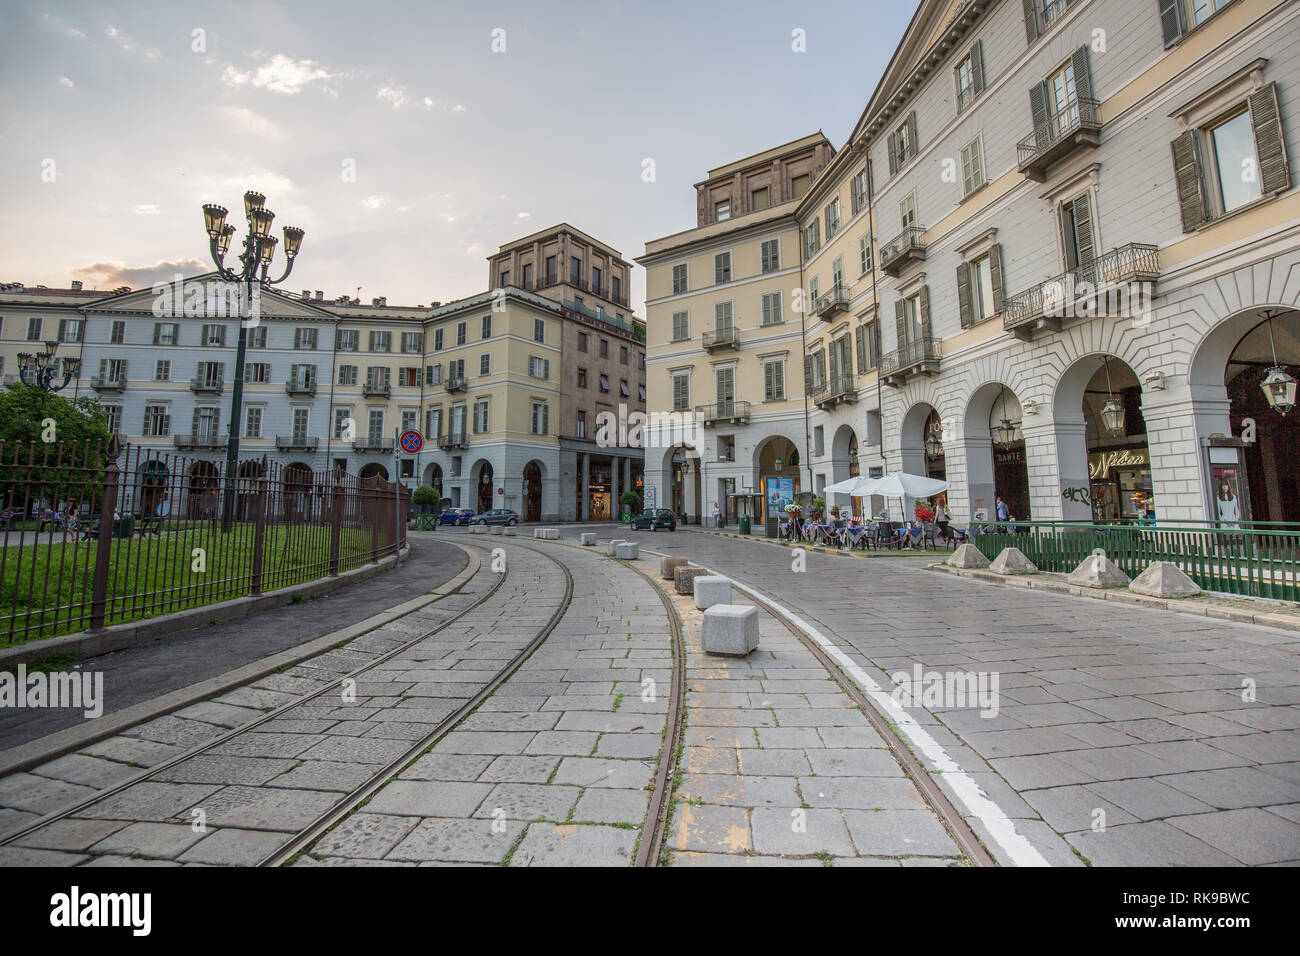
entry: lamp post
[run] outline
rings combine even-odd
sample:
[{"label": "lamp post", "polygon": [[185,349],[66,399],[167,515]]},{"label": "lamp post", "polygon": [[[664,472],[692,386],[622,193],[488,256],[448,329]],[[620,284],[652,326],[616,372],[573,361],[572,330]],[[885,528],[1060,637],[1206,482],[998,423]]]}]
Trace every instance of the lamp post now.
[{"label": "lamp post", "polygon": [[78,377],[80,369],[80,359],[72,358],[62,360],[61,367],[63,382],[55,385],[54,380],[60,368],[56,355],[59,342],[51,340],[43,343],[45,347],[44,351],[37,353],[18,352],[18,377],[23,384],[38,389],[47,394],[62,390]]},{"label": "lamp post", "polygon": [[248,324],[253,305],[254,286],[273,286],[284,282],[291,272],[304,235],[304,230],[290,226],[283,227],[285,268],[280,278],[272,280],[268,276],[278,239],[269,233],[276,214],[265,208],[265,195],[251,190],[244,194],[245,215],[248,227],[237,266],[227,267],[224,261],[236,227],[226,224],[227,208],[214,204],[204,204],[203,209],[206,230],[210,240],[210,254],[220,276],[227,281],[239,283],[240,322],[234,376],[226,462],[226,486],[223,503],[222,529],[225,533],[231,526],[235,500],[235,486]]},{"label": "lamp post", "polygon": [[1276,313],[1271,310],[1265,313],[1268,323],[1270,343],[1273,359],[1273,365],[1261,383],[1268,405],[1285,417],[1296,405],[1297,389],[1297,380],[1278,363],[1276,347],[1273,330],[1273,319]]}]

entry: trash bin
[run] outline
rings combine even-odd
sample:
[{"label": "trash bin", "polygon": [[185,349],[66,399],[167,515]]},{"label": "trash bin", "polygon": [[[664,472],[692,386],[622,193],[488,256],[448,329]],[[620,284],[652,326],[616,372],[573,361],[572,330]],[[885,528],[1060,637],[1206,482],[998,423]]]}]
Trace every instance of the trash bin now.
[{"label": "trash bin", "polygon": [[743,535],[748,535],[751,531],[751,524],[749,515],[745,514],[740,516],[738,528],[738,532]]},{"label": "trash bin", "polygon": [[766,520],[766,534],[768,538],[777,538],[779,534],[778,518],[770,515]]}]

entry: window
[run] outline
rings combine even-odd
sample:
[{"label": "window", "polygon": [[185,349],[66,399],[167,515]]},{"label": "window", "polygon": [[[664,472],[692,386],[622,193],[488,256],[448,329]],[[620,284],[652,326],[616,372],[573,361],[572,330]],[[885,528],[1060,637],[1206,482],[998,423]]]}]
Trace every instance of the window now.
[{"label": "window", "polygon": [[83,320],[75,319],[61,319],[59,326],[59,341],[69,343],[76,343],[82,341],[83,329],[84,325]]},{"label": "window", "polygon": [[294,346],[295,350],[315,350],[317,346],[317,330],[313,328],[296,328],[294,334]]},{"label": "window", "polygon": [[872,261],[872,238],[870,232],[860,237],[858,246],[860,274],[865,274],[871,269]]},{"label": "window", "polygon": [[918,154],[918,141],[915,110],[908,114],[904,123],[897,127],[895,131],[889,135],[887,142],[891,175],[897,173],[906,162]]},{"label": "window", "polygon": [[192,433],[195,437],[210,441],[215,440],[219,433],[219,410],[212,407],[200,407],[194,409],[192,420]]},{"label": "window", "polygon": [[314,365],[300,365],[296,364],[291,366],[290,375],[290,382],[300,388],[314,388],[316,384],[316,377],[317,367]]},{"label": "window", "polygon": [[780,290],[762,295],[761,300],[761,325],[767,326],[783,323],[782,306],[782,294]]},{"label": "window", "polygon": [[921,290],[906,299],[900,299],[895,302],[896,325],[898,348],[902,349],[925,341],[930,338],[930,320],[928,287],[922,286]]},{"label": "window", "polygon": [[1206,132],[1212,159],[1207,165],[1217,207],[1226,213],[1259,198],[1261,194],[1258,175],[1253,175],[1256,161],[1254,137],[1249,109],[1245,109],[1209,128]]},{"label": "window", "polygon": [[714,255],[715,280],[715,284],[722,284],[730,282],[732,277],[732,263],[730,251]]},{"label": "window", "polygon": [[[522,285],[525,290],[531,289],[533,285],[534,271],[533,263],[525,263],[522,269]],[[489,319],[489,330],[490,328],[490,316],[484,318]]]},{"label": "window", "polygon": [[292,421],[291,432],[294,442],[299,443],[306,442],[309,432],[310,409],[303,407],[297,407],[292,410]]},{"label": "window", "polygon": [[354,365],[343,365],[338,367],[338,379],[337,384],[347,386],[356,386],[358,378],[358,366]]},{"label": "window", "polygon": [[481,339],[487,339],[491,337],[492,333],[492,317],[490,314],[482,317],[481,324]]},{"label": "window", "polygon": [[724,200],[714,203],[714,211],[715,221],[721,221],[731,219],[731,205],[729,200]]},{"label": "window", "polygon": [[112,323],[110,338],[110,343],[116,344],[120,344],[124,342],[126,324],[124,320],[114,320]]},{"label": "window", "polygon": [[844,289],[843,274],[843,255],[836,257],[832,264],[832,291],[838,291]]},{"label": "window", "polygon": [[177,344],[178,331],[178,325],[174,323],[156,323],[154,329],[153,344],[160,345],[173,345]]},{"label": "window", "polygon": [[785,401],[785,359],[767,359],[763,361],[764,375],[764,401],[769,402]]},{"label": "window", "polygon": [[624,398],[630,398],[630,393],[629,384],[627,380],[620,380],[620,396]]},{"label": "window", "polygon": [[871,321],[859,325],[856,331],[856,344],[858,369],[861,374],[877,367],[879,358],[879,346],[878,327],[877,322]]},{"label": "window", "polygon": [[638,394],[640,402],[644,403],[646,400],[646,388],[644,382],[638,386]]},{"label": "window", "polygon": [[547,359],[535,356],[530,356],[529,363],[529,374],[533,377],[543,379],[549,379],[549,360]]},{"label": "window", "polygon": [[467,340],[467,323],[463,321],[457,324],[457,341],[456,343],[458,346],[466,344]]},{"label": "window", "polygon": [[383,442],[384,430],[385,410],[377,408],[368,409],[368,417],[367,442],[378,445]]},{"label": "window", "polygon": [[246,367],[246,371],[245,378],[246,382],[263,384],[270,381],[271,367],[269,363],[249,363]]},{"label": "window", "polygon": [[815,277],[809,281],[808,295],[809,301],[815,303],[820,297],[820,283],[819,278]]},{"label": "window", "polygon": [[403,367],[398,369],[398,384],[403,387],[420,387],[419,367]]},{"label": "window", "polygon": [[498,288],[502,288],[503,289],[509,286],[510,274],[508,270],[500,271]]},{"label": "window", "polygon": [[403,353],[419,353],[423,351],[423,337],[422,333],[416,332],[403,332],[401,342],[401,349]]},{"label": "window", "polygon": [[917,225],[917,211],[915,193],[909,195],[900,201],[900,219],[902,228],[904,231]]},{"label": "window", "polygon": [[803,231],[805,258],[810,258],[820,249],[820,220],[814,219]]},{"label": "window", "polygon": [[780,270],[780,257],[779,252],[780,248],[779,239],[770,239],[761,243],[760,250],[761,273],[768,273]]},{"label": "window", "polygon": [[734,409],[735,393],[735,366],[724,366],[715,369],[715,397],[720,411],[729,414]]},{"label": "window", "polygon": [[963,195],[968,196],[985,184],[985,179],[982,158],[980,139],[978,136],[961,149],[961,159],[963,186]]},{"label": "window", "polygon": [[545,277],[547,285],[552,285],[556,283],[557,277],[557,257],[553,255],[546,257],[545,263]]},{"label": "window", "polygon": [[491,357],[489,353],[480,354],[480,366],[479,375],[484,376],[490,374],[490,361]]},{"label": "window", "polygon": [[828,243],[838,231],[840,223],[840,206],[838,197],[825,207],[826,239]]},{"label": "window", "polygon": [[373,389],[388,389],[390,382],[390,369],[387,367],[372,367],[367,367],[367,374],[366,387]]},{"label": "window", "polygon": [[42,337],[42,331],[43,319],[40,317],[30,317],[28,321],[26,339],[29,341],[40,341]]},{"label": "window", "polygon": [[809,174],[802,174],[804,175],[794,176],[791,181],[792,195],[793,198],[799,198],[806,194],[810,185],[811,179]]},{"label": "window", "polygon": [[127,360],[121,359],[100,359],[100,377],[103,382],[127,382]]},{"label": "window", "polygon": [[575,437],[580,438],[586,438],[586,413],[583,409],[576,412],[575,429]]},{"label": "window", "polygon": [[603,338],[600,341],[600,347],[599,354],[601,358],[608,358],[609,352],[609,341]]},{"label": "window", "polygon": [[531,433],[539,435],[548,435],[549,405],[542,402],[531,402],[531,408],[532,412],[531,419]]},{"label": "window", "polygon": [[338,334],[338,351],[355,352],[359,350],[359,330],[340,330]]},{"label": "window", "polygon": [[671,377],[673,402],[672,411],[688,411],[690,407],[689,372],[674,372]]},{"label": "window", "polygon": [[751,208],[756,211],[770,207],[770,195],[768,187],[761,187],[751,191]]},{"label": "window", "polygon": [[672,313],[672,341],[682,341],[690,338],[689,323],[689,311],[680,311]]},{"label": "window", "polygon": [[571,257],[570,264],[570,284],[581,286],[582,264],[581,259],[577,257]]},{"label": "window", "polygon": [[372,330],[369,334],[369,352],[382,352],[386,353],[391,351],[391,333],[387,331],[378,331]]},{"label": "window", "polygon": [[267,327],[261,325],[247,330],[247,348],[266,348],[267,338]]},{"label": "window", "polygon": [[440,351],[443,349],[444,341],[444,330],[440,328],[435,330],[434,337],[434,351]]},{"label": "window", "polygon": [[603,373],[599,375],[599,389],[601,393],[609,393],[609,380],[607,375]]},{"label": "window", "polygon": [[442,411],[441,406],[436,406],[427,410],[425,424],[425,433],[428,438],[435,441],[440,435],[441,431],[441,419]]},{"label": "window", "polygon": [[957,282],[961,323],[962,327],[971,327],[1002,312],[1003,289],[1000,246],[994,245],[989,251],[958,267]]},{"label": "window", "polygon": [[611,298],[616,302],[622,302],[621,287],[621,279],[617,276],[611,276]]},{"label": "window", "polygon": [[984,90],[984,73],[981,41],[976,41],[967,54],[958,61],[955,72],[958,111],[962,110]]},{"label": "window", "polygon": [[465,359],[458,359],[448,363],[448,368],[447,375],[448,381],[459,381],[463,382],[465,377],[464,368]]},{"label": "window", "polygon": [[170,361],[164,360],[157,360],[155,368],[155,381],[170,381]]},{"label": "window", "polygon": [[244,435],[248,438],[261,438],[261,432],[263,409],[255,406],[247,409]]},{"label": "window", "polygon": [[540,343],[545,343],[545,334],[546,328],[544,319],[539,318],[535,318],[533,328],[533,341]]},{"label": "window", "polygon": [[170,433],[170,418],[168,407],[164,405],[146,405],[142,433],[146,437],[167,437]]},{"label": "window", "polygon": [[867,171],[865,167],[852,177],[850,181],[851,203],[852,213],[855,215],[865,207],[867,202]]},{"label": "window", "polygon": [[626,365],[628,364],[628,356],[629,354],[627,346],[620,346],[620,363]]},{"label": "window", "polygon": [[1076,272],[1076,281],[1092,281],[1091,273],[1095,258],[1095,245],[1090,195],[1086,193],[1062,204],[1060,213],[1064,256],[1066,271]]},{"label": "window", "polygon": [[475,401],[473,413],[473,429],[475,433],[482,434],[489,431],[489,401],[484,399]]},{"label": "window", "polygon": [[585,389],[588,387],[587,376],[587,368],[579,367],[576,371],[576,383],[578,388]]},{"label": "window", "polygon": [[1229,5],[1234,0],[1161,0],[1159,7],[1164,37],[1164,43],[1166,47],[1172,46],[1189,33],[1195,30],[1216,13]]},{"label": "window", "polygon": [[217,324],[203,325],[200,344],[205,347],[223,347],[225,339],[225,326]]},{"label": "window", "polygon": [[121,431],[122,423],[122,407],[119,405],[102,405],[101,409],[103,413],[105,423],[110,434]]},{"label": "window", "polygon": [[672,266],[672,294],[680,294],[688,291],[688,265],[685,263],[679,263]]},{"label": "window", "polygon": [[440,385],[442,381],[442,365],[440,364],[429,365],[425,367],[425,384],[431,386],[436,385]]},{"label": "window", "polygon": [[821,389],[825,383],[825,352],[820,349],[810,355],[806,355],[804,359],[805,367],[805,387],[807,392],[813,392]]},{"label": "window", "polygon": [[602,272],[600,268],[593,266],[591,271],[592,279],[592,292],[598,295],[601,294],[602,286]]},{"label": "window", "polygon": [[586,332],[578,332],[578,337],[577,341],[578,347],[578,352],[588,352],[588,337]]}]

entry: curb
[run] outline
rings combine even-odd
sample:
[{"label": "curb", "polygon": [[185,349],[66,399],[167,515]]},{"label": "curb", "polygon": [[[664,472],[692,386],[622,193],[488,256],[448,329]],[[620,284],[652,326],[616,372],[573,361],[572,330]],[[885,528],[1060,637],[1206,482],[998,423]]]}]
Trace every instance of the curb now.
[{"label": "curb", "polygon": [[[846,558],[867,559],[877,558],[882,556],[869,552],[851,551],[803,542],[792,542],[767,538],[767,536],[747,535],[731,532],[686,529],[689,533],[728,538],[790,549],[800,549],[826,555]],[[918,552],[908,557],[923,557],[933,555],[941,552]]]},{"label": "curb", "polygon": [[467,568],[429,594],[424,594],[341,629],[321,636],[306,643],[244,665],[209,679],[136,704],[117,712],[28,742],[0,753],[0,777],[30,769],[122,732],[131,727],[214,697],[346,643],[456,592],[481,569],[479,555],[466,547],[452,542],[468,556]]},{"label": "curb", "polygon": [[[292,603],[295,597],[318,597],[370,578],[394,566],[395,557],[389,556],[379,561],[342,573],[256,595],[251,595],[121,624],[42,639],[0,648],[0,669],[19,664],[36,662],[56,654],[69,654],[78,659],[100,655],[141,645],[185,631],[244,618],[251,614]],[[409,543],[401,556],[409,556]]]}]

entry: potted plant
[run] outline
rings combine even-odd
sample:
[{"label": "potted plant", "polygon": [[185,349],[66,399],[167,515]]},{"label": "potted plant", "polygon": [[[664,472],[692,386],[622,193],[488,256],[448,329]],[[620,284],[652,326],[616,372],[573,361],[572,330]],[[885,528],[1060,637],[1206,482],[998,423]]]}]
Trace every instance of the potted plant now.
[{"label": "potted plant", "polygon": [[630,520],[632,515],[639,504],[640,500],[638,493],[632,490],[628,490],[620,494],[619,499],[621,506],[623,506],[624,520]]},{"label": "potted plant", "polygon": [[822,520],[825,512],[825,497],[817,496],[812,499],[811,514],[812,518],[817,521]]},{"label": "potted plant", "polygon": [[423,485],[416,488],[412,495],[412,502],[421,514],[431,513],[435,510],[441,499],[440,490],[433,486]]},{"label": "potted plant", "polygon": [[802,513],[802,507],[797,503],[792,502],[784,506],[784,510],[790,517],[796,519],[800,517]]},{"label": "potted plant", "polygon": [[935,510],[931,502],[927,500],[917,500],[914,506],[914,513],[916,520],[925,523],[933,522],[935,518]]}]

